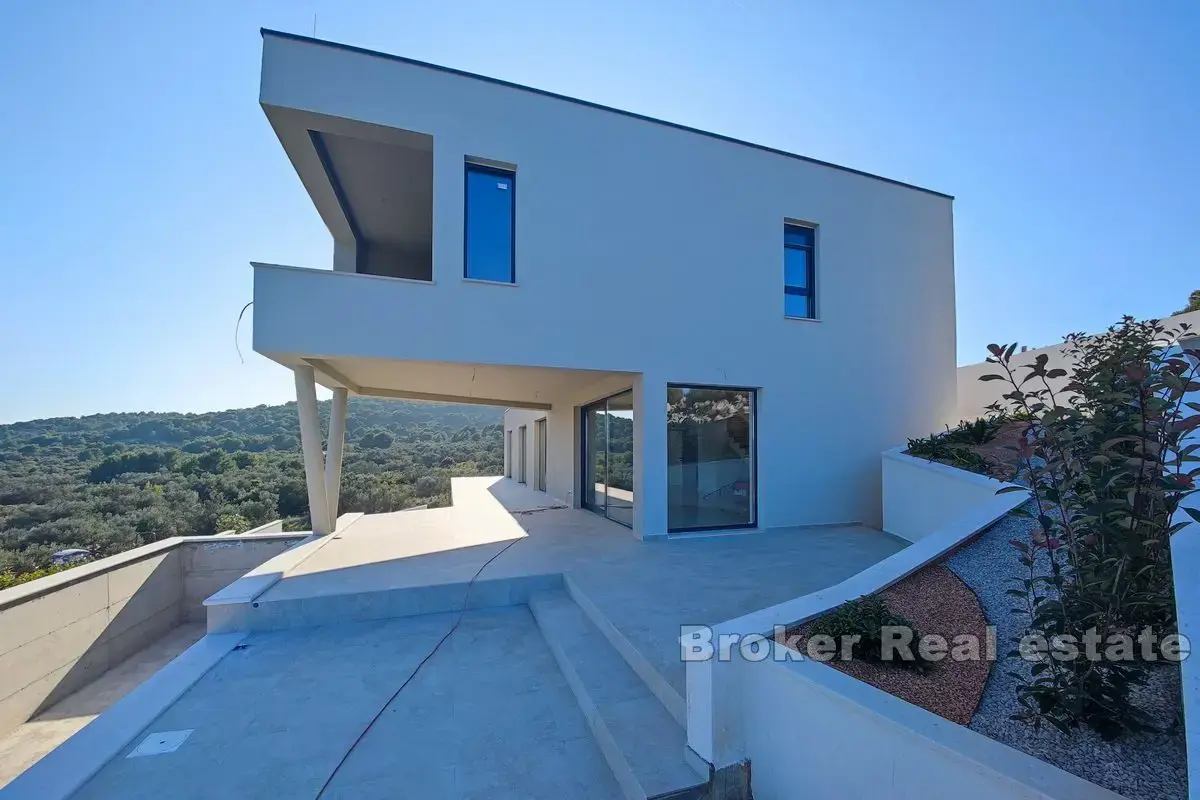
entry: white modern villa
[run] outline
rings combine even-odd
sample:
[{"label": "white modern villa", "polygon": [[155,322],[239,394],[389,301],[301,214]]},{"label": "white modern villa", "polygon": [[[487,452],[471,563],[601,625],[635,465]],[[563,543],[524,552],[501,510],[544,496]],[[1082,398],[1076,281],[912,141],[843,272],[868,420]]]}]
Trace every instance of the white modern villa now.
[{"label": "white modern villa", "polygon": [[[300,266],[254,265],[254,348],[295,371],[315,528],[332,516],[338,492],[339,425],[346,393],[496,405],[532,412],[510,429],[508,471],[572,506],[594,510],[644,538],[700,530],[880,522],[878,453],[907,437],[940,428],[955,412],[955,338],[952,197],[870,174],[490,78],[304,37],[266,32],[260,98],[267,117],[332,237],[332,264]],[[329,463],[321,460],[313,381],[336,392]]]},{"label": "white modern villa", "polygon": [[[911,590],[928,612],[968,611],[981,626],[997,617],[946,565],[996,538],[1007,549],[1009,513],[1028,499],[1021,487],[907,454],[905,445],[993,402],[998,383],[979,391],[978,366],[956,368],[952,197],[888,178],[479,75],[311,38],[264,30],[260,105],[332,238],[330,264],[253,264],[254,349],[294,374],[312,530],[284,531],[284,521],[207,537],[174,537],[0,591],[0,800],[488,798],[492,800],[720,800],[881,797],[909,800],[1120,800],[1120,784],[981,729],[969,715],[957,718],[802,654],[778,637],[852,600],[941,576],[961,594]],[[339,508],[348,399],[356,395],[503,407],[504,475],[451,478],[449,506],[364,514]],[[1179,629],[1200,636],[1200,592],[1178,585]],[[1200,525],[1172,539],[1175,564],[1200,563]],[[1200,696],[1190,662],[1182,665],[1186,706]],[[936,695],[958,697],[960,684],[935,683]],[[317,386],[333,391],[327,425]],[[977,688],[1007,667],[990,664]],[[991,580],[993,561],[974,562]]]}]

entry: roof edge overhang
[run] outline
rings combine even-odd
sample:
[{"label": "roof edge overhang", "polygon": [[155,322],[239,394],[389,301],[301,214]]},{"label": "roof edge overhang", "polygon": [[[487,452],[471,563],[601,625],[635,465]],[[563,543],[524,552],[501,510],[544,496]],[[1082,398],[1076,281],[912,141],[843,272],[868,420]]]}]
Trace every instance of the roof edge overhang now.
[{"label": "roof edge overhang", "polygon": [[489,83],[638,120],[801,161],[886,183],[950,200],[955,199],[952,195],[902,181],[755,143],[673,122],[495,78],[405,57],[332,41],[265,28],[260,28],[262,37],[273,37],[315,45],[387,60]]}]

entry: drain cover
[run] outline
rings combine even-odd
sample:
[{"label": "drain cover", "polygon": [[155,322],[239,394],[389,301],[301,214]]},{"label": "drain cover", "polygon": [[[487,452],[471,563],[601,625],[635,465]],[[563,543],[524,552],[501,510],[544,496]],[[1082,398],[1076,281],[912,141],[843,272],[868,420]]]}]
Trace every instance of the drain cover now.
[{"label": "drain cover", "polygon": [[194,729],[157,732],[147,735],[137,747],[128,754],[127,758],[158,755],[174,752],[186,741]]}]

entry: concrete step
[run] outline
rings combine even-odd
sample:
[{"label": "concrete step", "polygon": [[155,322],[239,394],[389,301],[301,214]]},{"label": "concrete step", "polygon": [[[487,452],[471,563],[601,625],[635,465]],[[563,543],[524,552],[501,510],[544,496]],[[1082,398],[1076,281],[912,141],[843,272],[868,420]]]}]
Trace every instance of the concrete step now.
[{"label": "concrete step", "polygon": [[568,575],[563,574],[563,585],[568,594],[585,613],[593,624],[598,628],[610,645],[614,648],[664,705],[681,727],[686,727],[686,703],[684,698],[646,658],[616,627]]},{"label": "concrete step", "polygon": [[686,733],[641,678],[609,643],[576,602],[562,589],[536,593],[529,598],[529,608],[579,704],[603,754],[628,800],[701,797],[709,777],[686,759]]},{"label": "concrete step", "polygon": [[[271,592],[240,603],[237,614],[221,618],[220,632],[282,630],[426,615],[440,613],[525,605],[532,594],[561,587],[563,581],[558,573],[465,582],[275,599]],[[214,611],[222,609],[209,605],[209,633],[215,632]]]}]

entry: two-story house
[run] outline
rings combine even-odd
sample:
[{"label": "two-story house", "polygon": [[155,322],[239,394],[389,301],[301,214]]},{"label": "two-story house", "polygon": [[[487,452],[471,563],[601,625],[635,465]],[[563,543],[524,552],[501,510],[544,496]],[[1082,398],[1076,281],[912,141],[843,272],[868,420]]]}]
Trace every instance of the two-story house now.
[{"label": "two-story house", "polygon": [[[306,37],[265,31],[260,103],[332,237],[333,264],[318,268],[254,264],[254,348],[295,372],[314,531],[329,532],[336,514],[346,397],[353,394],[507,406],[505,451],[508,476],[626,526],[641,538],[700,530],[880,522],[879,452],[950,421],[955,411],[955,319],[952,197],[798,155],[486,77]],[[323,455],[314,384],[335,390],[328,451]],[[780,75],[780,100],[788,100],[791,79]]]}]

